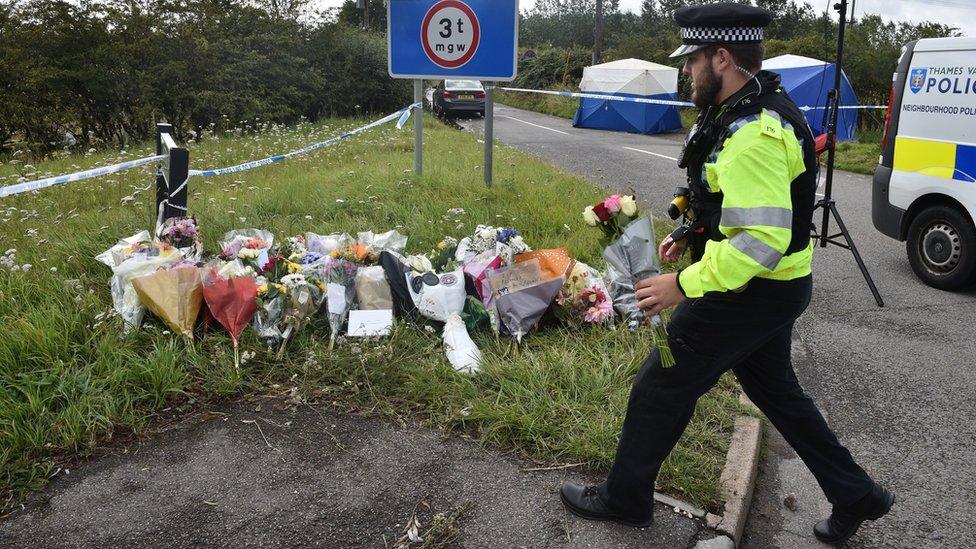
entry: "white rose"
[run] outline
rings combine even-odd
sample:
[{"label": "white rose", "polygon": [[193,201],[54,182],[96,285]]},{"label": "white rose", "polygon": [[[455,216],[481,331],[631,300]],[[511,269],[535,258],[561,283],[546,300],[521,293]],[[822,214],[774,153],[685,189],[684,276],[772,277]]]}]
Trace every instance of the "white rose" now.
[{"label": "white rose", "polygon": [[425,256],[422,255],[418,256],[412,256],[412,269],[417,272],[422,273],[429,272],[433,271],[433,267],[431,262],[429,258]]},{"label": "white rose", "polygon": [[638,208],[636,201],[632,195],[623,195],[620,200],[621,211],[625,215],[629,217],[633,217],[637,214]]},{"label": "white rose", "polygon": [[238,257],[244,259],[255,259],[259,257],[261,252],[257,249],[246,248],[242,248],[238,253]]},{"label": "white rose", "polygon": [[587,225],[593,226],[597,226],[599,222],[599,218],[594,211],[593,206],[587,206],[583,212],[583,218]]}]

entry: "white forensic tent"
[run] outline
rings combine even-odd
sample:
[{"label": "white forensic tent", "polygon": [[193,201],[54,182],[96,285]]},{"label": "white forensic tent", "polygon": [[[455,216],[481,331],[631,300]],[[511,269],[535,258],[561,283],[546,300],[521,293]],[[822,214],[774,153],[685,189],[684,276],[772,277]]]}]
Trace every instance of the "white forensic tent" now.
[{"label": "white forensic tent", "polygon": [[[677,87],[678,69],[644,60],[630,58],[591,66],[584,69],[580,87],[582,93],[669,100],[677,101]],[[671,106],[586,98],[582,98],[573,120],[573,126],[643,133],[659,133],[681,129],[681,122],[677,107]]]}]

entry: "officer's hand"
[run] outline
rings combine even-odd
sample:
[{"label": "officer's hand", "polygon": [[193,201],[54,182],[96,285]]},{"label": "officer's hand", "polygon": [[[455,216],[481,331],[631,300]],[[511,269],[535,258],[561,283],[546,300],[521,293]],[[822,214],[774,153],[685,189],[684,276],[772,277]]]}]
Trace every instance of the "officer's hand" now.
[{"label": "officer's hand", "polygon": [[635,286],[638,303],[638,307],[645,310],[651,316],[659,314],[663,310],[679,303],[685,299],[677,284],[677,273],[668,273],[640,280]]},{"label": "officer's hand", "polygon": [[662,261],[670,263],[678,261],[683,253],[687,243],[687,239],[685,239],[675,242],[670,235],[663,239],[659,247],[659,255]]}]

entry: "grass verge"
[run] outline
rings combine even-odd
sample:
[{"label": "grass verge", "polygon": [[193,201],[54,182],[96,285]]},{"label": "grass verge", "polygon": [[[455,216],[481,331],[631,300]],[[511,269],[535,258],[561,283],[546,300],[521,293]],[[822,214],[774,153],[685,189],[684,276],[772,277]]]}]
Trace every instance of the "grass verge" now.
[{"label": "grass verge", "polygon": [[[413,415],[436,427],[465,430],[484,441],[538,460],[583,462],[591,468],[606,470],[612,461],[631,381],[650,347],[650,331],[549,329],[529,337],[522,352],[514,356],[506,343],[484,333],[475,336],[485,355],[484,372],[472,377],[455,374],[446,361],[439,335],[399,323],[390,338],[342,342],[329,351],[327,321],[319,317],[293,340],[283,361],[262,347],[250,329],[244,332],[242,347],[257,352],[241,369],[234,369],[229,338],[216,331],[190,346],[164,332],[165,327],[150,318],[139,332],[121,336],[121,320],[110,316],[109,270],[92,258],[121,238],[150,227],[154,218],[151,168],[146,168],[9,198],[0,203],[0,236],[6,248],[16,248],[17,264],[32,264],[30,272],[0,270],[0,494],[4,507],[14,505],[25,493],[43,487],[56,464],[89,453],[119,433],[143,433],[162,409],[179,409],[262,390],[275,383],[295,388],[306,396],[354,403],[391,416]],[[445,235],[463,236],[480,223],[517,226],[534,248],[567,245],[572,255],[596,265],[600,257],[597,231],[583,225],[579,211],[604,195],[602,188],[504,146],[496,150],[495,184],[488,190],[481,181],[481,149],[474,136],[458,132],[428,118],[425,128],[425,175],[412,177],[412,132],[388,126],[315,153],[251,171],[190,181],[190,208],[201,224],[207,249],[213,251],[225,230],[244,227],[269,228],[279,237],[310,231],[321,233],[398,229],[410,237],[408,250],[427,251]],[[698,505],[714,508],[719,496],[719,478],[738,406],[735,383],[727,377],[699,403],[693,422],[660,473],[660,486]],[[219,167],[287,151],[361,124],[344,119],[190,143],[192,168]],[[146,146],[124,152],[52,159],[30,166],[17,162],[0,165],[0,184],[87,168],[152,153]]]}]

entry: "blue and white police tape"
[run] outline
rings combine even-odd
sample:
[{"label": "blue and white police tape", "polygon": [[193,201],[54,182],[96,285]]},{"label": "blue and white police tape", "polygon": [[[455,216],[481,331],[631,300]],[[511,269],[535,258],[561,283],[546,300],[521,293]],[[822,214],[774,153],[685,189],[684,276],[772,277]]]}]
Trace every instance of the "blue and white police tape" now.
[{"label": "blue and white police tape", "polygon": [[[621,96],[598,94],[561,91],[526,89],[520,88],[497,87],[497,89],[508,91],[531,93],[535,93],[568,97],[588,98],[593,99],[636,103],[649,104],[683,107],[696,107],[693,103],[689,102]],[[839,109],[843,110],[856,109],[886,109],[886,106],[840,106]],[[799,108],[801,111],[822,110],[827,107],[820,107],[804,106]]]},{"label": "blue and white police tape", "polygon": [[394,120],[397,120],[397,129],[403,128],[413,109],[422,107],[422,103],[414,103],[367,125],[348,131],[338,136],[312,144],[297,150],[274,156],[233,166],[210,170],[190,170],[188,175],[208,177],[235,173],[252,169],[274,163],[321,148],[326,147]]},{"label": "blue and white police tape", "polygon": [[[840,110],[857,110],[880,109],[887,109],[887,106],[838,106],[837,108]],[[801,106],[803,107],[798,107],[800,110],[806,112],[812,110],[824,110],[829,107],[823,106],[816,107],[806,106]]]},{"label": "blue and white police tape", "polygon": [[110,174],[136,167],[166,158],[166,155],[158,155],[129,161],[109,166],[101,167],[65,175],[51,177],[34,181],[20,183],[3,187],[0,187],[0,198],[18,194],[66,184],[72,182]]},{"label": "blue and white police tape", "polygon": [[499,90],[554,95],[566,97],[574,97],[637,103],[663,105],[681,107],[694,107],[694,103],[680,101],[653,99],[637,97],[630,97],[598,94],[569,92],[563,91],[542,90],[502,87],[498,87]]}]

